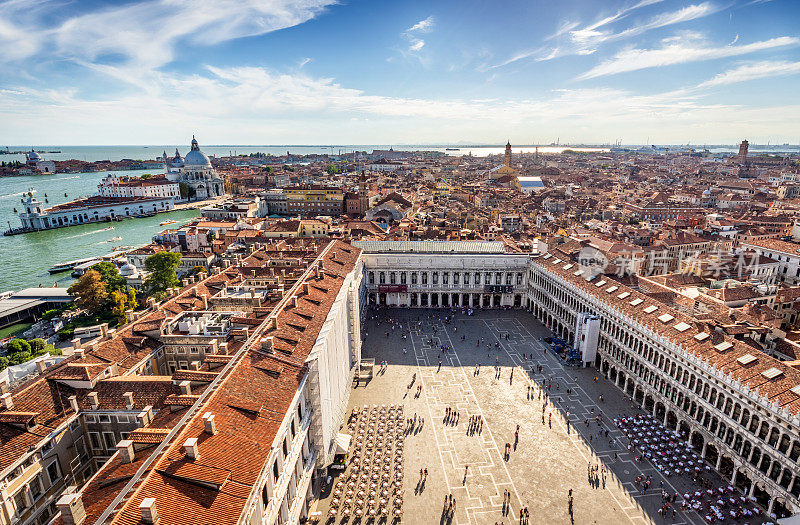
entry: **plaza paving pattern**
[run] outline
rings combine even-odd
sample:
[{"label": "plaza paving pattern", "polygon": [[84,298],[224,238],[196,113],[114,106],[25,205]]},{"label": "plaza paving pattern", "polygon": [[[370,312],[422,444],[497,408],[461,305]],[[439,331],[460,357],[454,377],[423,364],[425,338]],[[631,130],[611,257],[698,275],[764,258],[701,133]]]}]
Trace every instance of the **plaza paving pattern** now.
[{"label": "plaza paving pattern", "polygon": [[[660,523],[705,523],[699,514],[675,504],[677,515],[663,518],[657,512],[662,503],[661,488],[672,494],[697,490],[688,475],[662,478],[649,461],[636,461],[626,448],[627,441],[611,420],[615,417],[641,413],[620,390],[604,379],[595,380],[596,370],[565,367],[540,339],[550,332],[525,311],[513,310],[480,311],[471,316],[459,314],[447,325],[442,320],[449,310],[391,310],[369,311],[362,357],[388,362],[388,366],[354,388],[348,409],[366,404],[404,403],[406,416],[425,418],[406,439],[403,523],[504,524],[519,523],[519,508],[528,507],[531,523],[623,524]],[[468,433],[468,421],[474,414],[484,418],[482,433]],[[634,482],[639,474],[653,477],[651,488],[643,495]],[[452,493],[457,504],[451,518],[443,512],[445,496]],[[591,479],[586,472],[590,463],[605,468],[605,474]],[[447,406],[460,412],[457,424],[444,422]],[[572,516],[568,508],[568,490],[573,489],[574,503]],[[426,483],[420,483],[419,469],[429,469]],[[719,476],[711,474],[713,486],[726,485]],[[504,491],[510,492],[510,505],[503,510]],[[518,444],[514,447],[516,425],[520,425]],[[326,515],[326,498],[317,507]],[[614,445],[600,433],[608,429]],[[504,457],[506,442],[512,445],[509,455]],[[441,353],[442,343],[453,350]],[[546,402],[547,381],[552,385]],[[541,364],[543,372],[530,373]],[[408,389],[414,373],[417,381]],[[600,414],[601,427],[593,419]],[[424,387],[417,398],[417,385]]]}]

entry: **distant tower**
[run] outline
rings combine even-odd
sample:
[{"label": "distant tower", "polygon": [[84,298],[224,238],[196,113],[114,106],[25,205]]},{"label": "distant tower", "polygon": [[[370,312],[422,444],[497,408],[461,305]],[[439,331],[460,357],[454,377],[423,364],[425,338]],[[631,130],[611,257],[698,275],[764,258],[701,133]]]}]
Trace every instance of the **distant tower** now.
[{"label": "distant tower", "polygon": [[510,142],[509,140],[505,148],[505,166],[507,167],[511,167],[511,162],[512,154]]},{"label": "distant tower", "polygon": [[362,170],[359,180],[359,210],[360,214],[364,215],[369,208],[369,198],[368,187],[364,170]]},{"label": "distant tower", "polygon": [[747,140],[743,140],[740,145],[739,150],[739,158],[740,156],[742,163],[746,162],[748,153],[749,146],[749,142]]}]

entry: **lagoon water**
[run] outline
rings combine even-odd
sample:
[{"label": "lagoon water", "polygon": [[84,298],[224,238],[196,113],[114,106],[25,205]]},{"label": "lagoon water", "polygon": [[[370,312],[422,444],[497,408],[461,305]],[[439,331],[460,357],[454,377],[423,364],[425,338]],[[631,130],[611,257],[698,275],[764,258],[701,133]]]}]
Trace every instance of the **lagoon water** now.
[{"label": "lagoon water", "polygon": [[[152,236],[166,227],[158,225],[168,219],[179,221],[175,226],[186,222],[199,215],[199,210],[185,210],[159,214],[153,217],[128,219],[112,223],[95,223],[11,236],[0,236],[0,292],[38,286],[52,286],[57,280],[60,286],[66,286],[73,280],[68,272],[50,275],[48,269],[58,263],[93,256],[99,256],[111,253],[113,247],[122,245],[138,246],[151,242]],[[125,171],[72,174],[63,174],[0,178],[0,224],[3,230],[21,225],[19,219],[13,210],[22,208],[20,201],[26,192],[32,189],[36,190],[36,197],[43,201],[46,193],[49,206],[97,193],[97,183],[108,173],[118,173],[126,175],[139,175],[148,171]],[[122,237],[122,240],[108,242],[112,237]],[[114,230],[102,231],[112,225]]]}]

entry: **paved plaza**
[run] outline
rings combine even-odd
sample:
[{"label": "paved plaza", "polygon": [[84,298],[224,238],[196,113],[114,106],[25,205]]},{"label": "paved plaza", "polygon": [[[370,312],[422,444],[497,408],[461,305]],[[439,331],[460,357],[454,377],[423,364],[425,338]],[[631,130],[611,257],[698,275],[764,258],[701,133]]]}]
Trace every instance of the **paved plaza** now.
[{"label": "paved plaza", "polygon": [[[527,507],[531,523],[637,523],[705,523],[700,515],[675,503],[676,515],[663,517],[657,511],[662,505],[661,489],[672,495],[698,490],[688,475],[663,478],[648,461],[636,461],[622,432],[615,428],[612,418],[641,413],[623,393],[603,378],[595,379],[596,370],[565,367],[540,339],[551,334],[528,313],[517,310],[480,311],[471,316],[457,313],[449,324],[443,322],[448,310],[393,309],[369,312],[362,357],[389,364],[382,370],[376,364],[374,377],[357,385],[351,394],[349,410],[368,404],[404,404],[405,416],[419,420],[405,441],[404,523],[503,524],[519,523],[520,509]],[[452,493],[456,506],[452,517],[443,512],[445,498]],[[636,476],[653,476],[650,488],[642,495]],[[480,416],[484,425],[476,431],[469,430],[470,416]],[[713,473],[704,475],[717,487],[726,483]],[[457,418],[444,419],[448,408],[459,413]],[[571,515],[567,498],[571,488],[574,500]],[[427,480],[420,482],[420,469],[428,469]],[[321,500],[319,509],[325,512],[327,499]],[[597,472],[589,473],[590,466],[597,466]],[[442,344],[453,350],[441,352]],[[509,504],[502,504],[507,491]]]}]

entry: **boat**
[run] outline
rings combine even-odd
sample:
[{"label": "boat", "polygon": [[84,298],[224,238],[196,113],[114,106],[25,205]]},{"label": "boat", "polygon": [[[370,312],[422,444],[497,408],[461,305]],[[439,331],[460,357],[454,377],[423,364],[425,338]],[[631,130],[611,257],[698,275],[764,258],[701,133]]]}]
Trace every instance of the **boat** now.
[{"label": "boat", "polygon": [[133,249],[133,246],[127,246],[122,245],[111,248],[113,249],[111,250],[115,252],[120,251],[125,251]]},{"label": "boat", "polygon": [[108,242],[113,242],[122,240],[122,237],[118,236],[115,236],[108,240]]},{"label": "boat", "polygon": [[112,226],[109,227],[105,228],[104,228],[99,231],[108,231],[116,229]]},{"label": "boat", "polygon": [[167,220],[160,223],[160,226],[163,226],[176,223],[178,221],[174,220]]},{"label": "boat", "polygon": [[445,148],[446,151],[457,151],[460,149],[458,148]]},{"label": "boat", "polygon": [[88,258],[79,259],[57,264],[49,269],[49,273],[52,274],[59,273],[74,269],[77,265],[83,264],[90,261],[97,260],[96,256]]}]

